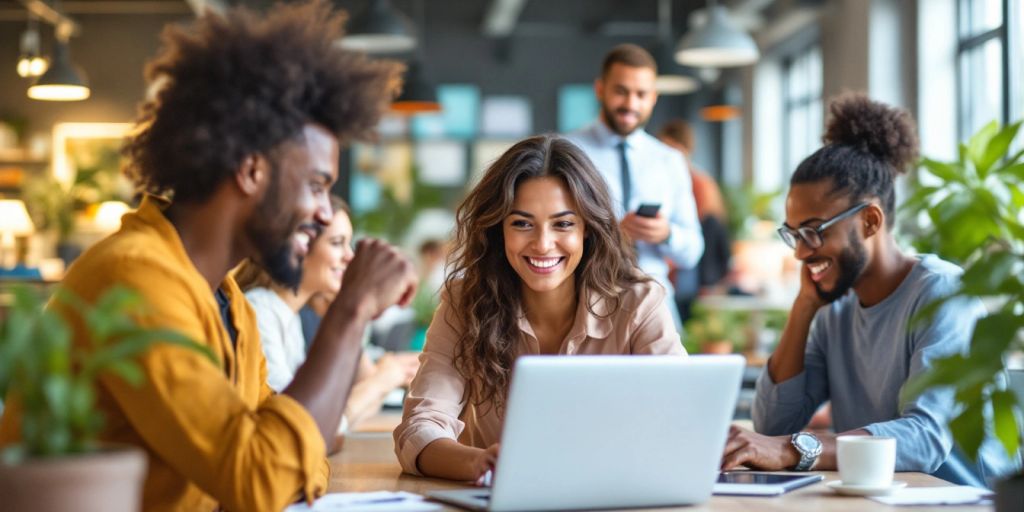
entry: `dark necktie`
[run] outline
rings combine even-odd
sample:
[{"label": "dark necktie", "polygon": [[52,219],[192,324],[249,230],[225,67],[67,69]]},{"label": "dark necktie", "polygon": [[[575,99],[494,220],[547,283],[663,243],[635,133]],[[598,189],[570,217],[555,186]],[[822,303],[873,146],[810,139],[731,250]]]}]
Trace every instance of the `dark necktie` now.
[{"label": "dark necktie", "polygon": [[624,140],[617,145],[620,157],[621,182],[622,186],[622,202],[624,210],[628,213],[630,206],[631,193],[630,170],[626,152],[627,146]]}]

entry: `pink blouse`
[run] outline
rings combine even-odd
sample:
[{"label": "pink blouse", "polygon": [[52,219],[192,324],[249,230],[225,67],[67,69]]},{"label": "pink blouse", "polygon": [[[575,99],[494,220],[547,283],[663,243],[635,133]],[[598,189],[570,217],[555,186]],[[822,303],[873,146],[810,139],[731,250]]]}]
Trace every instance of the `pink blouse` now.
[{"label": "pink blouse", "polygon": [[[452,362],[461,321],[451,310],[448,300],[443,299],[435,314],[427,333],[424,351],[420,356],[420,368],[412,383],[404,404],[403,421],[394,431],[395,448],[400,464],[406,472],[418,475],[417,457],[428,444],[440,438],[454,439],[465,445],[484,448],[499,441],[503,419],[489,403],[478,407],[462,399],[465,383]],[[621,294],[619,310],[608,316],[609,303],[601,299],[594,305],[595,314],[589,311],[584,300],[579,303],[574,324],[558,351],[563,355],[620,355],[624,354],[687,355],[675,327],[663,287],[653,281],[633,284]],[[540,354],[539,344],[531,326],[524,316],[520,316],[519,327],[523,335],[519,355]]]}]

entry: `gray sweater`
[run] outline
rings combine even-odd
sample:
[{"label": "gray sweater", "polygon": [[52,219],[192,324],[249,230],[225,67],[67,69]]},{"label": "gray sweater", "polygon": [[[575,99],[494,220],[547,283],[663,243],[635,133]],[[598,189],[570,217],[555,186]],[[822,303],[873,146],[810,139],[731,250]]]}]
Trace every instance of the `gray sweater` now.
[{"label": "gray sweater", "polygon": [[954,444],[947,425],[953,414],[953,392],[949,389],[933,389],[906,403],[899,403],[899,392],[907,380],[929,368],[934,360],[950,354],[967,351],[975,322],[986,312],[978,299],[957,299],[946,304],[930,322],[923,322],[911,329],[908,324],[915,313],[934,299],[954,293],[958,289],[962,269],[933,255],[924,255],[891,295],[872,307],[863,308],[854,290],[819,310],[812,323],[805,353],[805,367],[802,373],[781,383],[774,383],[766,371],[759,377],[753,413],[755,430],[766,435],[785,435],[804,429],[817,407],[831,399],[833,425],[836,433],[862,428],[877,436],[890,436],[897,439],[896,470],[924,472],[958,484],[988,486],[993,479],[1016,469],[1019,460],[1009,458],[990,430],[982,445],[978,463],[972,463]]}]

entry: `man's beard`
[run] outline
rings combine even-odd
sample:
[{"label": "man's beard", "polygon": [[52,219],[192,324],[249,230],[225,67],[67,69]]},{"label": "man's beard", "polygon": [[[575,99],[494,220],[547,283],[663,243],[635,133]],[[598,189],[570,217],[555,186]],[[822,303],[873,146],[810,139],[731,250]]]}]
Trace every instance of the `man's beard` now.
[{"label": "man's beard", "polygon": [[269,251],[261,251],[260,257],[263,267],[272,280],[276,283],[288,289],[296,290],[301,282],[303,274],[302,263],[302,258],[299,258],[297,262],[293,264],[291,260],[292,252],[292,245],[289,238],[286,243],[275,250]]},{"label": "man's beard", "polygon": [[850,242],[848,247],[843,249],[836,263],[839,273],[835,286],[830,292],[822,289],[819,283],[813,283],[820,298],[829,304],[845,295],[858,281],[866,266],[867,258],[865,247],[858,238],[855,230],[851,229],[848,238]]},{"label": "man's beard", "polygon": [[275,162],[271,162],[271,174],[273,182],[269,188],[263,200],[257,207],[255,215],[246,228],[249,237],[257,249],[260,264],[274,282],[289,289],[295,290],[299,286],[302,276],[302,258],[292,261],[293,251],[292,236],[301,224],[292,215],[285,229],[275,229],[280,218],[284,217],[285,209],[280,204],[280,185],[282,168]]},{"label": "man's beard", "polygon": [[[602,109],[604,118],[607,122],[608,126],[617,134],[623,137],[627,136],[637,130],[642,128],[649,119],[644,117],[637,111],[638,122],[632,129],[628,130],[624,127],[619,125],[614,116],[615,112],[611,110],[602,104]],[[632,112],[628,109],[618,109],[618,111],[625,112]]]}]

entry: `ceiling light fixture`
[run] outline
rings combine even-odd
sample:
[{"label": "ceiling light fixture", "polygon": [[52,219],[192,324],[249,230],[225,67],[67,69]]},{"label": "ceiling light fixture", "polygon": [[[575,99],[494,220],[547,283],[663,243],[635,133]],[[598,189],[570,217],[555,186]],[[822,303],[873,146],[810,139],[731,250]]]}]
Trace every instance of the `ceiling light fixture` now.
[{"label": "ceiling light fixture", "polygon": [[697,77],[696,70],[690,67],[682,66],[675,62],[671,39],[671,0],[659,0],[658,7],[658,20],[659,44],[655,51],[657,74],[655,88],[658,93],[664,95],[681,95],[696,91],[700,88],[701,84]]},{"label": "ceiling light fixture", "polygon": [[752,64],[759,59],[760,53],[752,37],[746,32],[736,27],[729,17],[728,11],[724,7],[718,6],[716,0],[709,0],[707,9],[708,17],[706,23],[701,27],[692,29],[679,41],[674,59],[681,64],[702,67],[732,67]]},{"label": "ceiling light fixture", "polygon": [[[398,98],[391,104],[391,111],[397,114],[412,115],[441,112],[442,106],[438,99],[435,84],[428,79],[424,70],[424,44],[419,44],[416,49],[416,55],[409,62],[402,92]],[[426,38],[424,0],[418,0],[416,4],[416,19],[421,36]]]},{"label": "ceiling light fixture", "polygon": [[369,5],[358,15],[354,17],[348,27],[346,35],[340,39],[339,44],[345,49],[360,51],[371,54],[380,54],[401,53],[413,50],[417,45],[416,35],[410,19],[392,7],[389,0],[371,0]]},{"label": "ceiling light fixture", "polygon": [[409,115],[437,112],[441,111],[441,106],[438,100],[434,84],[427,79],[418,61],[414,61],[409,64],[401,95],[391,104],[391,111],[395,113]]},{"label": "ceiling light fixture", "polygon": [[72,63],[68,46],[68,40],[70,36],[70,27],[62,24],[56,27],[56,42],[53,53],[53,59],[49,68],[27,91],[28,97],[33,99],[47,101],[77,101],[89,98],[91,93],[84,73]]},{"label": "ceiling light fixture", "polygon": [[31,15],[28,18],[26,29],[21,35],[19,52],[19,59],[16,68],[18,75],[24,78],[41,76],[47,69],[49,64],[46,58],[42,56],[41,51],[40,36],[35,16]]}]

